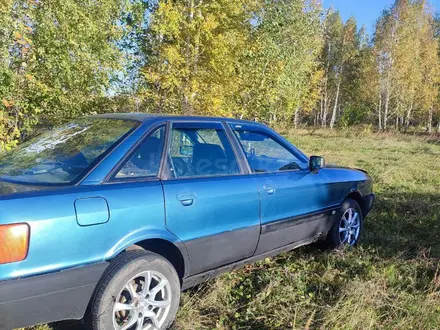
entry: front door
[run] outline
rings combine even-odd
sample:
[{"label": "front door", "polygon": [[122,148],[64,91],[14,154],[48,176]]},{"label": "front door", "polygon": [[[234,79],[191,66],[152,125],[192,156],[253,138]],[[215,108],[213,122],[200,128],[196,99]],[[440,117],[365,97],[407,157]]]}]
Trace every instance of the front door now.
[{"label": "front door", "polygon": [[168,179],[163,181],[166,210],[166,228],[184,242],[190,256],[190,275],[196,274],[252,256],[256,249],[260,233],[259,194],[255,178],[251,175],[244,175],[223,126],[220,122],[197,123],[178,122],[172,123],[168,153]]},{"label": "front door", "polygon": [[327,209],[329,202],[329,193],[324,174],[319,172],[313,173],[309,171],[307,158],[292,146],[269,130],[252,128],[248,129],[242,125],[232,126],[233,130],[243,149],[251,169],[257,179],[261,197],[262,223],[261,235],[256,255],[297,242],[305,241],[326,231],[328,223],[328,213],[333,211]]}]

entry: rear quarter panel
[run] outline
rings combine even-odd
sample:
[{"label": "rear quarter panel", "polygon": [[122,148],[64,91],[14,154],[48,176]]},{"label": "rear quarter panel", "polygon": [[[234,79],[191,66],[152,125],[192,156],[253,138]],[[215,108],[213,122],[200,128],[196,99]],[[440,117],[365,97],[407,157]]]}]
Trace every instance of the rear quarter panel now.
[{"label": "rear quarter panel", "polygon": [[[31,227],[29,252],[25,261],[0,265],[0,280],[20,277],[50,272],[97,262],[110,259],[130,245],[143,239],[152,238],[162,238],[177,244],[178,239],[165,229],[165,216],[162,185],[159,181],[139,183],[126,183],[95,186],[78,186],[55,191],[37,192],[11,195],[0,200],[0,224],[27,222]],[[108,202],[110,216],[108,222],[100,224],[87,226],[80,226],[77,222],[74,205],[75,200],[92,197],[102,197]]]}]

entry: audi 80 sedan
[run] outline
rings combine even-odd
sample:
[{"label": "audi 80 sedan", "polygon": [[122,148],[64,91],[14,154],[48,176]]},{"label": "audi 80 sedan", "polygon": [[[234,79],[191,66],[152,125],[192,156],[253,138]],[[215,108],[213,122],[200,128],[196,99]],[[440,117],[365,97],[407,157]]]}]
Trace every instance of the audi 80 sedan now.
[{"label": "audi 80 sedan", "polygon": [[165,329],[173,323],[179,304],[180,292],[224,272],[235,269],[245,264],[323,239],[332,247],[356,245],[361,233],[364,219],[371,209],[374,199],[371,180],[365,171],[325,165],[322,157],[308,157],[277,133],[262,124],[235,119],[167,116],[150,114],[110,114],[82,118],[44,133],[0,157],[0,329],[8,329],[67,319],[83,319],[90,328],[96,330],[111,330]]}]

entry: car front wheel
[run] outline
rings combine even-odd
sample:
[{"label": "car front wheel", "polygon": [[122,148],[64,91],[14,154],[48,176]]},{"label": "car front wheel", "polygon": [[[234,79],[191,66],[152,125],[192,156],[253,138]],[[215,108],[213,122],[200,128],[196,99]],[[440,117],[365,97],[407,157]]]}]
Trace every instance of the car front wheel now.
[{"label": "car front wheel", "polygon": [[179,305],[180,295],[180,281],[174,268],[167,260],[156,254],[145,251],[129,251],[114,260],[109,267],[98,286],[91,304],[89,319],[89,324],[93,330],[160,330],[167,329],[174,320]]},{"label": "car front wheel", "polygon": [[327,236],[327,240],[331,247],[336,248],[342,246],[355,246],[359,242],[360,236],[362,232],[363,226],[363,215],[361,209],[359,205],[355,200],[351,199],[344,200],[344,202],[339,213],[339,215],[333,225],[333,226]]}]

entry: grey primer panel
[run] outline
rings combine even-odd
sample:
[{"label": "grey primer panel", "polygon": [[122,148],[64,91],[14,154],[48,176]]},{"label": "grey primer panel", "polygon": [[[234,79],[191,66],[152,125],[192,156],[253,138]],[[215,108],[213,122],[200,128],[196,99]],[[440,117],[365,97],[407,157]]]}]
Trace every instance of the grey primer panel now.
[{"label": "grey primer panel", "polygon": [[256,255],[270,251],[289,244],[310,238],[326,234],[331,227],[335,218],[333,214],[333,211],[336,215],[339,208],[332,208],[303,216],[284,219],[276,222],[263,225],[262,227],[260,240],[256,251]]},{"label": "grey primer panel", "polygon": [[45,323],[69,319],[81,319],[84,315],[96,285],[109,264],[106,262],[101,263],[38,276],[21,279],[0,282],[0,329],[20,328],[36,324]]},{"label": "grey primer panel", "polygon": [[310,244],[318,240],[320,237],[312,237],[305,240],[300,241],[284,246],[280,248],[276,249],[238,261],[206,272],[184,278],[183,281],[182,290],[186,290],[192,287],[203,283],[210,279],[222,274],[244,266],[244,265],[252,263],[265,258],[274,256],[279,254],[283,252],[289,251],[304,245]]},{"label": "grey primer panel", "polygon": [[[191,275],[200,273],[204,271],[212,269],[246,258],[251,257],[257,245],[260,232],[260,225],[226,232],[189,241],[184,242],[189,254],[190,262],[190,271]],[[253,252],[249,253],[250,249]]]}]

